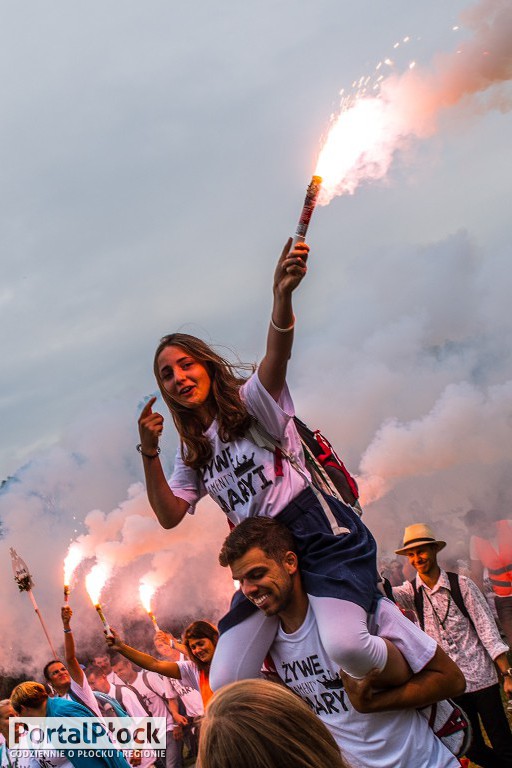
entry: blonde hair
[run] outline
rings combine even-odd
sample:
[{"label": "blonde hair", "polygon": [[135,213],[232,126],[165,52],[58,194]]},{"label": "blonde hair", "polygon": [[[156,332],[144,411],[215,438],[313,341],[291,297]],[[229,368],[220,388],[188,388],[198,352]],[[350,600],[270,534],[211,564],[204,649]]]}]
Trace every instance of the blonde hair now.
[{"label": "blonde hair", "polygon": [[301,699],[284,686],[260,679],[237,681],[223,688],[210,699],[201,727],[198,762],[200,768],[312,768],[349,768],[330,732]]},{"label": "blonde hair", "polygon": [[14,710],[18,713],[22,705],[29,708],[39,708],[43,702],[48,699],[48,695],[43,685],[36,682],[31,681],[18,684],[11,693],[11,704]]}]

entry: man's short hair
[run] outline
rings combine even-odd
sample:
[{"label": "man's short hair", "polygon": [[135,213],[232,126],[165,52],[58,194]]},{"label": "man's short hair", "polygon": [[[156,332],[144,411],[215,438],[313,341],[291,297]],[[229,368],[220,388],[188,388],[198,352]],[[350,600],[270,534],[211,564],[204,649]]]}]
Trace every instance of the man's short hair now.
[{"label": "man's short hair", "polygon": [[87,666],[85,670],[85,675],[89,681],[90,676],[93,675],[96,677],[104,677],[106,676],[103,670],[96,664],[92,663]]},{"label": "man's short hair", "polygon": [[63,664],[65,667],[64,663],[59,660],[54,658],[47,663],[44,668],[43,671],[44,678],[50,683],[51,679],[49,672],[50,667],[55,664]]},{"label": "man's short hair", "polygon": [[286,526],[275,519],[264,517],[250,517],[243,521],[233,529],[224,542],[219,555],[219,561],[222,567],[227,567],[244,555],[251,549],[257,547],[261,549],[268,558],[278,561],[289,551],[297,552],[297,544],[292,534]]},{"label": "man's short hair", "polygon": [[113,666],[118,663],[122,661],[126,661],[133,665],[131,661],[124,656],[118,652],[117,651],[113,653],[112,653],[110,657],[111,666]]}]

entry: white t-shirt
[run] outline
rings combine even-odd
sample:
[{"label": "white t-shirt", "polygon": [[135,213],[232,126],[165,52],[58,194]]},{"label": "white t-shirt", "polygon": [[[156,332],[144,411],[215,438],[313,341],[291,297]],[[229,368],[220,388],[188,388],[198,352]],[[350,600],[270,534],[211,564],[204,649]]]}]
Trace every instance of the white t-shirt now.
[{"label": "white t-shirt", "polygon": [[84,673],[83,674],[83,681],[81,686],[72,679],[71,680],[70,690],[77,694],[78,699],[73,698],[69,693],[59,697],[72,701],[78,701],[78,703],[83,703],[99,717],[102,718],[101,710],[100,710],[98,702],[90,685]]},{"label": "white t-shirt", "polygon": [[[119,702],[130,716],[136,721],[140,718],[146,718],[148,714],[134,692],[125,685],[121,683],[121,702]],[[148,768],[155,763],[156,755],[152,750],[144,750],[144,754],[141,758],[140,768]],[[117,700],[116,697],[116,688],[111,683],[108,695]]]},{"label": "white t-shirt", "polygon": [[[459,768],[459,762],[447,749],[428,726],[427,720],[414,709],[408,709],[367,714],[357,712],[352,706],[339,677],[337,665],[328,658],[321,643],[314,614],[310,606],[304,623],[295,633],[287,634],[280,628],[270,651],[277,672],[283,681],[302,698],[327,726],[353,768]],[[419,672],[435,656],[436,643],[405,617],[390,600],[380,599],[375,617],[370,617],[370,631],[392,641],[404,655],[414,673]]]},{"label": "white t-shirt", "polygon": [[169,683],[181,700],[185,708],[187,716],[192,717],[198,717],[204,715],[204,706],[200,691],[198,688],[198,682],[187,679],[187,674],[184,675],[182,665],[188,662],[179,662],[180,670],[182,674],[182,679],[168,678]]},{"label": "white t-shirt", "polygon": [[173,474],[168,482],[175,495],[186,500],[190,504],[189,512],[193,513],[198,500],[208,493],[215,500],[235,525],[248,517],[256,515],[272,517],[276,515],[308,485],[309,475],[305,468],[301,441],[293,421],[294,406],[286,383],[278,402],[263,388],[256,371],[241,387],[240,396],[249,411],[282,446],[287,453],[296,457],[304,468],[305,478],[300,475],[285,458],[282,462],[283,477],[276,477],[273,452],[261,447],[244,437],[225,443],[221,441],[217,433],[216,419],[206,432],[212,446],[213,459],[199,472],[184,465],[178,448]]},{"label": "white t-shirt", "polygon": [[[169,731],[175,729],[175,723],[163,699],[172,700],[177,698],[177,695],[171,687],[167,678],[155,672],[147,671],[143,672],[139,671],[134,682],[130,683],[141,695],[153,717],[166,717],[166,730]],[[144,682],[144,677],[146,675],[149,685]]]},{"label": "white t-shirt", "polygon": [[116,697],[116,686],[111,684],[108,693],[108,695],[120,703],[129,716],[136,718],[149,716],[148,714],[134,692],[124,684],[122,683],[117,685],[121,687],[121,702]]}]

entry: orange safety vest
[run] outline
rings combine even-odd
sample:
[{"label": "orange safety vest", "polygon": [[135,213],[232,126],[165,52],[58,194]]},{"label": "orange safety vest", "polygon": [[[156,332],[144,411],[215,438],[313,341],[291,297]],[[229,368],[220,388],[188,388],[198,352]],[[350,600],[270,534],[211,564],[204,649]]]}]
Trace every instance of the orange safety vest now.
[{"label": "orange safety vest", "polygon": [[512,596],[512,520],[500,520],[495,523],[496,529],[496,545],[494,546],[489,540],[475,536],[474,541],[476,554],[484,567],[488,572],[490,582],[496,595],[503,597]]}]

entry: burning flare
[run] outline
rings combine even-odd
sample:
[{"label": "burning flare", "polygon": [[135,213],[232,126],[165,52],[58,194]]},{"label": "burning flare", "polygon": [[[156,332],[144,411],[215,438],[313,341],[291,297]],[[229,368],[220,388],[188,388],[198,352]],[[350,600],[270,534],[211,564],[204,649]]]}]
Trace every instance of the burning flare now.
[{"label": "burning flare", "polygon": [[139,594],[141,602],[144,608],[148,614],[152,621],[157,632],[159,629],[155,616],[151,609],[151,602],[155,592],[156,592],[156,587],[147,583],[141,581],[139,585]]},{"label": "burning flare", "polygon": [[86,577],[85,582],[87,591],[103,624],[106,634],[111,634],[111,629],[103,613],[100,603],[100,599],[101,593],[107,581],[110,574],[109,568],[103,563],[96,563]]},{"label": "burning flare", "polygon": [[[464,13],[463,20],[473,33],[471,38],[458,43],[456,49],[448,54],[437,56],[429,70],[421,69],[412,61],[404,74],[377,75],[371,88],[371,78],[362,78],[354,83],[354,94],[343,96],[338,114],[334,118],[320,153],[315,173],[323,178],[318,204],[327,205],[335,195],[352,194],[361,182],[383,178],[389,169],[395,153],[411,139],[424,138],[433,134],[441,111],[451,108],[463,100],[466,107],[474,105],[479,112],[497,107],[503,111],[511,106],[510,94],[495,87],[512,79],[512,3],[508,0],[482,0]],[[493,94],[477,101],[475,97],[495,86]],[[376,75],[383,65],[392,67],[394,62],[387,59],[377,65]]]},{"label": "burning flare", "polygon": [[84,556],[81,547],[74,541],[70,546],[67,554],[64,560],[64,596],[65,602],[68,602],[68,596],[69,598],[71,580],[78,566],[82,561]]}]

